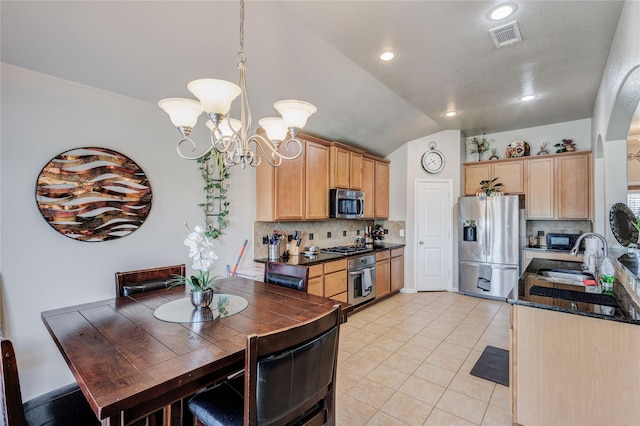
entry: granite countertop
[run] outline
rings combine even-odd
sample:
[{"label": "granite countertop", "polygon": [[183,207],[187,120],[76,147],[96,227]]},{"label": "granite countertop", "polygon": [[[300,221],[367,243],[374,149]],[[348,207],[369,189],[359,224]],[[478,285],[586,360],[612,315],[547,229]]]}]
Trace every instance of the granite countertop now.
[{"label": "granite countertop", "polygon": [[[338,254],[319,253],[318,255],[312,256],[306,256],[302,255],[296,256],[289,256],[288,261],[281,257],[278,262],[283,263],[310,266],[336,260],[357,256],[371,254],[375,254],[376,252],[394,249],[404,247],[405,243],[376,243],[373,249],[369,251],[365,251],[350,255]],[[258,258],[253,260],[258,263],[265,263],[270,260],[267,258]]]},{"label": "granite countertop", "polygon": [[[566,307],[545,303],[540,300],[550,299],[528,295],[526,278],[536,277],[538,269],[554,269],[574,271],[582,271],[581,262],[576,262],[534,258],[519,279],[518,284],[507,297],[507,303],[516,304],[585,316],[640,325],[640,320],[637,315],[640,309],[633,301],[624,287],[617,279],[614,284],[614,296],[618,306],[614,308],[597,304],[582,302],[577,302],[575,307]],[[551,299],[553,303],[557,301],[568,302],[561,299]],[[548,286],[553,288],[553,283],[547,281]],[[536,280],[538,286],[541,280]],[[580,290],[580,286],[575,286]]]},{"label": "granite countertop", "polygon": [[[523,250],[532,251],[544,252],[559,253],[570,253],[569,249],[565,250],[561,249],[551,249],[546,247],[548,246],[525,246],[524,245]],[[577,253],[579,254],[583,254],[585,252],[581,250]]]}]

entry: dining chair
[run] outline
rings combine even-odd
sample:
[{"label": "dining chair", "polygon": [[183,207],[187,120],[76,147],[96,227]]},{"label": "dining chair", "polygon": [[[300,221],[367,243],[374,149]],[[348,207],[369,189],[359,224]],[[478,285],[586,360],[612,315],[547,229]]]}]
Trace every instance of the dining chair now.
[{"label": "dining chair", "polygon": [[186,273],[185,264],[179,265],[167,266],[147,269],[122,272],[116,272],[115,277],[117,292],[117,296],[126,296],[137,293],[171,287],[173,278],[176,274],[184,277]]},{"label": "dining chair", "polygon": [[54,426],[101,425],[77,384],[71,384],[54,390],[23,403],[21,393],[16,356],[11,340],[4,338],[0,340],[0,365],[2,376],[2,401],[4,425],[13,426],[40,425]]},{"label": "dining chair", "polygon": [[307,267],[298,265],[292,265],[273,262],[268,262],[265,264],[264,275],[264,282],[278,285],[305,292],[307,292],[308,286],[308,278],[309,272]]},{"label": "dining chair", "polygon": [[247,337],[244,373],[195,395],[188,403],[188,407],[195,417],[197,425],[290,425],[294,424],[315,425],[335,425],[335,382],[338,350],[340,315],[340,305],[336,305],[327,313],[305,323],[265,334],[252,334]]}]

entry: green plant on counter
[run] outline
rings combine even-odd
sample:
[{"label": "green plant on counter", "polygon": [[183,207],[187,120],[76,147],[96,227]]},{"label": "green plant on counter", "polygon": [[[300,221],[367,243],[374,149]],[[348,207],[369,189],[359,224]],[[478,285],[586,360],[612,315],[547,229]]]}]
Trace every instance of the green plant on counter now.
[{"label": "green plant on counter", "polygon": [[640,216],[638,216],[637,218],[636,216],[635,222],[632,222],[632,224],[640,233]]},{"label": "green plant on counter", "polygon": [[500,179],[497,177],[491,180],[484,180],[480,182],[481,188],[488,197],[494,193],[499,193],[501,192],[500,188],[504,185],[496,180]]},{"label": "green plant on counter", "polygon": [[204,184],[203,188],[205,191],[205,202],[198,205],[203,209],[205,220],[205,235],[210,238],[217,239],[223,234],[223,230],[228,226],[229,219],[229,203],[226,196],[229,186],[225,181],[231,176],[225,163],[223,155],[213,148],[207,155],[198,160],[199,167]]}]

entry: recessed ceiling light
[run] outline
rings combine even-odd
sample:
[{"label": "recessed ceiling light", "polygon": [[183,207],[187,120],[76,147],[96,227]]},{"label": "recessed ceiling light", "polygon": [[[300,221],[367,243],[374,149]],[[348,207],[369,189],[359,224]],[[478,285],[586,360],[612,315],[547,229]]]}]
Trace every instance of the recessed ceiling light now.
[{"label": "recessed ceiling light", "polygon": [[391,51],[384,51],[386,52],[382,52],[379,56],[380,59],[384,61],[389,61],[395,58],[395,53]]},{"label": "recessed ceiling light", "polygon": [[457,115],[457,112],[455,111],[449,111],[444,114],[448,117],[453,117]]},{"label": "recessed ceiling light", "polygon": [[531,95],[526,95],[519,98],[521,100],[519,101],[528,102],[534,100],[536,97],[536,95],[530,94]]},{"label": "recessed ceiling light", "polygon": [[512,15],[517,9],[517,5],[513,3],[506,3],[497,6],[493,8],[488,11],[486,16],[490,20],[496,21],[504,19]]}]

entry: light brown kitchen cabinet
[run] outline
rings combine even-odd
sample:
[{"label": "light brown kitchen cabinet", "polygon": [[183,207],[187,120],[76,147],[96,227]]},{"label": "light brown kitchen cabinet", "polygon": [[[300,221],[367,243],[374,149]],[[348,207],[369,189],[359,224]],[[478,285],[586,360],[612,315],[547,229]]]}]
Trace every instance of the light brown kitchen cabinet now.
[{"label": "light brown kitchen cabinet", "polygon": [[330,187],[343,189],[362,190],[362,179],[361,170],[362,152],[355,148],[344,145],[337,142],[331,142],[330,167]]},{"label": "light brown kitchen cabinet", "polygon": [[306,154],[305,161],[306,165],[305,172],[305,219],[310,220],[322,220],[329,218],[329,208],[328,204],[329,184],[328,174],[329,166],[329,147],[323,144],[307,141],[306,144]]},{"label": "light brown kitchen cabinet", "polygon": [[550,157],[532,159],[527,161],[528,179],[526,198],[527,219],[589,220],[591,216],[591,157],[590,152],[570,154],[561,154]]},{"label": "light brown kitchen cabinet", "polygon": [[557,219],[564,219],[579,220],[582,219],[590,219],[591,215],[591,158],[590,154],[575,154],[556,157],[556,173]]},{"label": "light brown kitchen cabinet", "polygon": [[376,219],[387,219],[389,216],[389,162],[387,161],[375,160],[375,186],[374,190],[375,194],[374,205],[374,215]]},{"label": "light brown kitchen cabinet", "polygon": [[380,298],[389,295],[391,291],[391,274],[390,253],[389,249],[376,253],[376,298]]},{"label": "light brown kitchen cabinet", "polygon": [[527,161],[528,184],[525,204],[526,208],[527,218],[544,219],[554,219],[555,214],[554,191],[555,184],[554,173],[554,159],[550,157],[545,157]]},{"label": "light brown kitchen cabinet", "polygon": [[[300,157],[293,160],[283,160],[279,167],[270,167],[264,160],[262,165],[256,168],[256,220],[263,221],[287,220],[292,221],[328,219],[329,167],[329,143],[320,139],[299,134],[298,138],[303,141],[303,151]],[[280,146],[281,153],[292,155],[295,151],[294,144],[291,144],[288,151],[285,143]]]},{"label": "light brown kitchen cabinet", "polygon": [[497,182],[502,183],[501,192],[508,194],[521,194],[525,193],[525,185],[524,160],[500,160],[493,162],[484,162],[468,164],[464,164],[464,170],[465,176],[464,180],[465,184],[464,190],[466,195],[473,195],[482,192],[480,182],[484,180],[491,180],[497,177]]},{"label": "light brown kitchen cabinet", "polygon": [[330,298],[338,301],[347,302],[347,259],[340,259],[342,260],[333,261],[324,263],[324,297]]},{"label": "light brown kitchen cabinet", "polygon": [[375,211],[375,160],[364,156],[361,161],[362,190],[365,195],[364,215],[365,219],[373,219]]},{"label": "light brown kitchen cabinet", "polygon": [[404,287],[404,248],[397,248],[390,251],[390,290],[392,293]]},{"label": "light brown kitchen cabinet", "polygon": [[363,155],[359,153],[351,151],[350,154],[350,189],[355,190],[362,190],[362,171],[361,171]]},{"label": "light brown kitchen cabinet", "polygon": [[350,151],[348,150],[332,144],[331,149],[331,164],[330,187],[333,188],[349,189],[350,185]]},{"label": "light brown kitchen cabinet", "polygon": [[307,293],[315,295],[324,297],[324,269],[322,264],[318,264],[309,267],[309,273],[308,288]]},{"label": "light brown kitchen cabinet", "polygon": [[635,401],[640,392],[640,329],[639,325],[519,305],[511,305],[510,354],[510,383],[512,420],[514,424],[529,425],[611,425],[634,424],[640,416],[640,407]]}]

